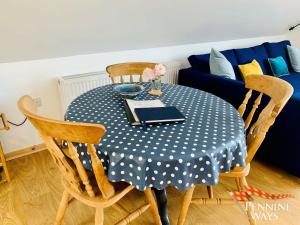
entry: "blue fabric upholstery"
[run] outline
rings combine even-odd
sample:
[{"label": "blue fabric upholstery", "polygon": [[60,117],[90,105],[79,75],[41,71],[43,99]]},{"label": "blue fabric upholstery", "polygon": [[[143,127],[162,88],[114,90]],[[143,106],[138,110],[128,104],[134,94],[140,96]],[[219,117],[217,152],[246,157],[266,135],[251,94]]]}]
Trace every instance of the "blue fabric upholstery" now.
[{"label": "blue fabric upholstery", "polygon": [[266,50],[264,46],[262,45],[258,45],[260,46],[257,46],[250,48],[235,49],[234,51],[240,65],[251,63],[254,59],[259,63],[264,74],[270,74],[270,71],[268,65],[267,59],[269,58]]},{"label": "blue fabric upholstery", "polygon": [[233,66],[234,68],[234,66],[238,66],[238,62],[233,50],[224,50],[226,51],[221,51],[221,52]]},{"label": "blue fabric upholstery", "polygon": [[242,78],[239,71],[238,65],[238,61],[233,50],[224,50],[226,51],[221,51],[221,52],[232,65],[235,72],[236,78],[236,79],[241,80],[242,80]]},{"label": "blue fabric upholstery", "polygon": [[206,54],[202,55],[192,55],[188,57],[188,60],[192,67],[195,68],[196,68],[204,72],[210,73],[209,61],[210,55],[211,54]]},{"label": "blue fabric upholstery", "polygon": [[[292,97],[276,120],[275,124],[272,126],[267,134],[265,139],[257,154],[257,158],[283,169],[299,177],[300,177],[300,165],[299,161],[300,157],[300,116],[298,116],[300,109],[300,73],[291,72],[290,75],[282,76],[280,78],[290,83],[294,88],[294,93]],[[247,91],[242,81],[229,79],[211,74],[197,68],[191,67],[192,68],[184,69],[179,71],[179,84],[196,88],[212,93],[222,98],[230,103],[237,108],[242,102]],[[277,48],[273,42],[272,47],[267,49],[268,57],[266,58],[277,57],[279,53],[278,49],[285,50],[285,46],[289,43],[289,41],[279,42]],[[252,47],[251,53],[254,47],[256,48],[255,55],[259,55],[263,58],[267,57],[261,46]],[[243,56],[240,54],[243,50],[236,54],[235,58],[239,60],[246,60],[248,56]],[[266,104],[266,99],[263,99],[261,107]],[[281,51],[281,54],[285,54],[287,51]],[[275,52],[271,51],[275,48]],[[227,56],[223,53],[228,60]],[[249,50],[245,50],[246,53]]]},{"label": "blue fabric upholstery", "polygon": [[[194,68],[184,69],[179,71],[179,77],[178,83],[182,85],[200,89],[211,93],[223,98],[234,106],[238,106],[244,98],[244,95],[247,91],[244,86],[243,82],[238,80],[234,80],[227,78],[203,72],[200,71]],[[241,95],[237,95],[237,93],[242,93]],[[235,96],[234,98],[231,96]]]},{"label": "blue fabric upholstery", "polygon": [[298,95],[300,98],[300,73],[294,72],[293,72],[288,75],[282,76],[280,78],[290,83],[294,88],[294,92],[293,97],[297,97]]},{"label": "blue fabric upholstery", "polygon": [[279,56],[282,56],[287,64],[289,68],[290,72],[292,70],[291,65],[288,54],[287,49],[287,45],[291,45],[290,41],[284,40],[286,41],[283,41],[275,43],[268,43],[270,42],[264,43],[264,45],[265,47],[269,56],[269,58],[275,58]]}]

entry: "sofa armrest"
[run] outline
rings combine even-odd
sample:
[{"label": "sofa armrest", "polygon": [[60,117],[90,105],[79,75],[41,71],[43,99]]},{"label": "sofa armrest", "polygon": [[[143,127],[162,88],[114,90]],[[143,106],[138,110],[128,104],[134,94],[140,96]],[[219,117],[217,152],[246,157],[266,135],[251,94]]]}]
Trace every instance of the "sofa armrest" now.
[{"label": "sofa armrest", "polygon": [[223,99],[232,104],[236,108],[240,105],[244,98],[247,91],[244,82],[237,80],[233,80],[228,78],[215,75],[203,72],[193,68],[189,68],[187,69],[183,69],[179,71],[179,75],[178,82],[179,84],[199,89],[213,94]]}]

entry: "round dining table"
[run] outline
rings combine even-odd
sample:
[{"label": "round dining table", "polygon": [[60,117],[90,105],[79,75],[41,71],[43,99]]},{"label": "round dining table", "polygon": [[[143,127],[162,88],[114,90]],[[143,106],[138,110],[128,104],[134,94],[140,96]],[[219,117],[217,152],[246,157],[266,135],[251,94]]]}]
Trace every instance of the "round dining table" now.
[{"label": "round dining table", "polygon": [[[220,98],[209,93],[196,89],[174,84],[162,84],[162,96],[152,96],[148,95],[151,83],[139,83],[145,87],[145,91],[133,100],[148,100],[159,99],[167,106],[175,106],[185,117],[185,122],[161,123],[148,125],[146,131],[140,126],[133,126],[129,124],[124,107],[124,99],[113,90],[113,85],[102,86],[91,90],[81,95],[71,102],[64,117],[66,121],[93,123],[105,125],[106,133],[101,142],[96,147],[97,153],[103,164],[110,181],[114,182],[123,181],[135,186],[138,190],[142,191],[149,187],[154,190],[156,197],[162,224],[169,224],[166,187],[172,186],[180,190],[185,190],[197,184],[207,185],[214,185],[218,183],[220,173],[229,172],[234,166],[244,166],[247,153],[245,139],[245,129],[243,120],[233,106]],[[91,162],[84,144],[79,144],[77,148],[80,158],[86,168],[91,170]]]}]

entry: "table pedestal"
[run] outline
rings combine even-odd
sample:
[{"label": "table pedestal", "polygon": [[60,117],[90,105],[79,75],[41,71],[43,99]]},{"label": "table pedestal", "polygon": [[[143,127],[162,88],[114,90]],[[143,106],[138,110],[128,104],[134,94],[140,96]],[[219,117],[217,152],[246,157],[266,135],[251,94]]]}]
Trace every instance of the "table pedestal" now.
[{"label": "table pedestal", "polygon": [[167,196],[166,189],[158,190],[154,188],[153,189],[154,191],[156,196],[158,208],[162,224],[163,225],[170,225],[168,214],[167,203]]}]

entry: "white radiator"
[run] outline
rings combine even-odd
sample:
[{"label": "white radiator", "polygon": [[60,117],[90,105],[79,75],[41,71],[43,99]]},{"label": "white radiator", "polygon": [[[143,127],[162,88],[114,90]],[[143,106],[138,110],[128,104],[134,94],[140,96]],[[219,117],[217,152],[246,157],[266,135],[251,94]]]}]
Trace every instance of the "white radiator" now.
[{"label": "white radiator", "polygon": [[[72,101],[77,97],[82,94],[94,88],[105,85],[110,84],[111,82],[109,77],[105,71],[101,71],[97,72],[87,73],[81,74],[71,75],[59,77],[58,81],[58,85],[61,103],[62,113],[65,113],[67,108]],[[177,83],[178,77],[178,72],[180,68],[181,64],[175,61],[164,63],[167,67],[167,72],[162,78],[162,82],[167,83]]]}]

